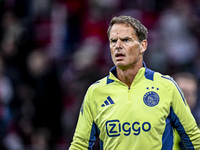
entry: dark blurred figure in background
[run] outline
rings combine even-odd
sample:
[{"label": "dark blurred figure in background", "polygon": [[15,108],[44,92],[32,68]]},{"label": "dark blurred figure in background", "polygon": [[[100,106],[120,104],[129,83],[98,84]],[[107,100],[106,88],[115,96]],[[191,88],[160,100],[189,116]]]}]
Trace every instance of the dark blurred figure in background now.
[{"label": "dark blurred figure in background", "polygon": [[[5,64],[5,63],[2,57],[0,55],[0,141],[2,141],[4,136],[7,134],[9,127],[13,118],[12,114],[11,113],[12,111],[10,107],[10,104],[13,99],[14,93],[14,88],[11,81],[10,77],[5,74],[5,69],[6,71]],[[0,142],[0,150],[2,147],[2,142]]]},{"label": "dark blurred figure in background", "polygon": [[[173,75],[174,80],[176,81],[178,85],[181,89],[191,110],[191,111],[194,116],[196,120],[198,125],[200,125],[200,119],[197,115],[199,107],[198,104],[199,100],[198,94],[199,90],[198,85],[198,79],[194,74],[187,72],[181,72]],[[176,131],[175,137],[174,148],[174,150],[185,150],[185,148],[179,136]]]},{"label": "dark blurred figure in background", "polygon": [[35,110],[36,110],[33,116],[33,124],[36,129],[40,127],[46,127],[48,131],[49,129],[50,134],[48,138],[49,138],[54,141],[55,140],[59,137],[61,133],[61,129],[60,118],[62,109],[61,98],[61,88],[60,88],[57,76],[55,69],[51,64],[50,60],[48,59],[48,55],[46,55],[43,49],[36,49],[27,57],[27,61],[28,73],[30,74],[30,78],[27,82],[27,83],[31,88],[33,93],[32,98],[33,105]]}]

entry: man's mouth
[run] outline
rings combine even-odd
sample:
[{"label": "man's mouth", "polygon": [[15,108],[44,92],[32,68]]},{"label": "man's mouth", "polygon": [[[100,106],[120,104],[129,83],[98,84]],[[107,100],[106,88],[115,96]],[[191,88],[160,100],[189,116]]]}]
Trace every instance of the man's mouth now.
[{"label": "man's mouth", "polygon": [[126,56],[122,53],[116,53],[115,56],[115,57],[119,58],[117,57],[122,57]]},{"label": "man's mouth", "polygon": [[125,55],[122,53],[116,53],[115,56],[116,61],[120,61],[124,60]]}]

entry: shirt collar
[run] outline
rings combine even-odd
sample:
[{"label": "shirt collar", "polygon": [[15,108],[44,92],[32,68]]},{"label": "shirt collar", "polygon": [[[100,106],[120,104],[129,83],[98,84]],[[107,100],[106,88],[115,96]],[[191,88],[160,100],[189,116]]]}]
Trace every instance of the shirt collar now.
[{"label": "shirt collar", "polygon": [[[138,73],[137,73],[135,78],[133,82],[138,82],[140,78],[144,76],[146,79],[153,80],[154,74],[155,72],[146,67],[146,65],[144,61],[143,62],[143,67],[139,69]],[[109,72],[110,72],[108,78],[110,84],[112,80],[113,83],[115,81],[113,80],[119,81],[117,77],[117,71],[116,66],[115,66],[111,68]]]}]

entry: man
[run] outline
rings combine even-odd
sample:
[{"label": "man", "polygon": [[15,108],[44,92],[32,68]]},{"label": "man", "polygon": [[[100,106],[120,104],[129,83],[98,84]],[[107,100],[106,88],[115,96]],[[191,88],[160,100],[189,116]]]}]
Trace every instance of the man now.
[{"label": "man", "polygon": [[86,150],[91,149],[97,137],[99,136],[100,142],[100,149],[107,150],[169,150],[173,148],[173,127],[177,129],[185,144],[188,149],[200,149],[200,132],[186,102],[186,101],[176,83],[168,76],[164,76],[147,68],[143,60],[143,55],[147,47],[147,29],[137,20],[128,16],[121,16],[112,18],[108,30],[108,36],[110,43],[111,56],[115,65],[110,71],[108,76],[98,81],[94,84],[90,86],[85,96],[73,140],[69,149],[72,150]]},{"label": "man", "polygon": [[[195,115],[197,112],[198,92],[198,78],[194,75],[188,72],[181,72],[173,75],[173,79],[177,82],[177,84],[183,92],[187,102],[194,116],[196,120],[198,125],[199,125],[199,121],[200,119]],[[177,132],[175,132],[175,135],[174,146],[173,150],[185,150],[185,148]]]},{"label": "man", "polygon": [[179,72],[181,73],[177,73],[172,76],[174,80],[175,80],[177,84],[180,88],[184,94],[184,98],[185,97],[188,104],[191,110],[191,111],[195,111],[194,110],[197,105],[198,99],[198,79],[194,74],[187,72]]}]

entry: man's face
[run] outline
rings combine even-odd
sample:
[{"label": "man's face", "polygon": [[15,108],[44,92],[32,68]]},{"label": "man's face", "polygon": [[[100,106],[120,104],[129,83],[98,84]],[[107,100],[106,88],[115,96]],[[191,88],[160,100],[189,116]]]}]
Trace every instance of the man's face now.
[{"label": "man's face", "polygon": [[137,63],[140,58],[141,60],[142,54],[146,49],[147,44],[146,40],[142,41],[141,43],[139,42],[134,30],[132,27],[125,24],[114,24],[111,29],[109,38],[110,44],[111,56],[114,63],[117,67],[123,70],[125,70],[133,66]]}]

